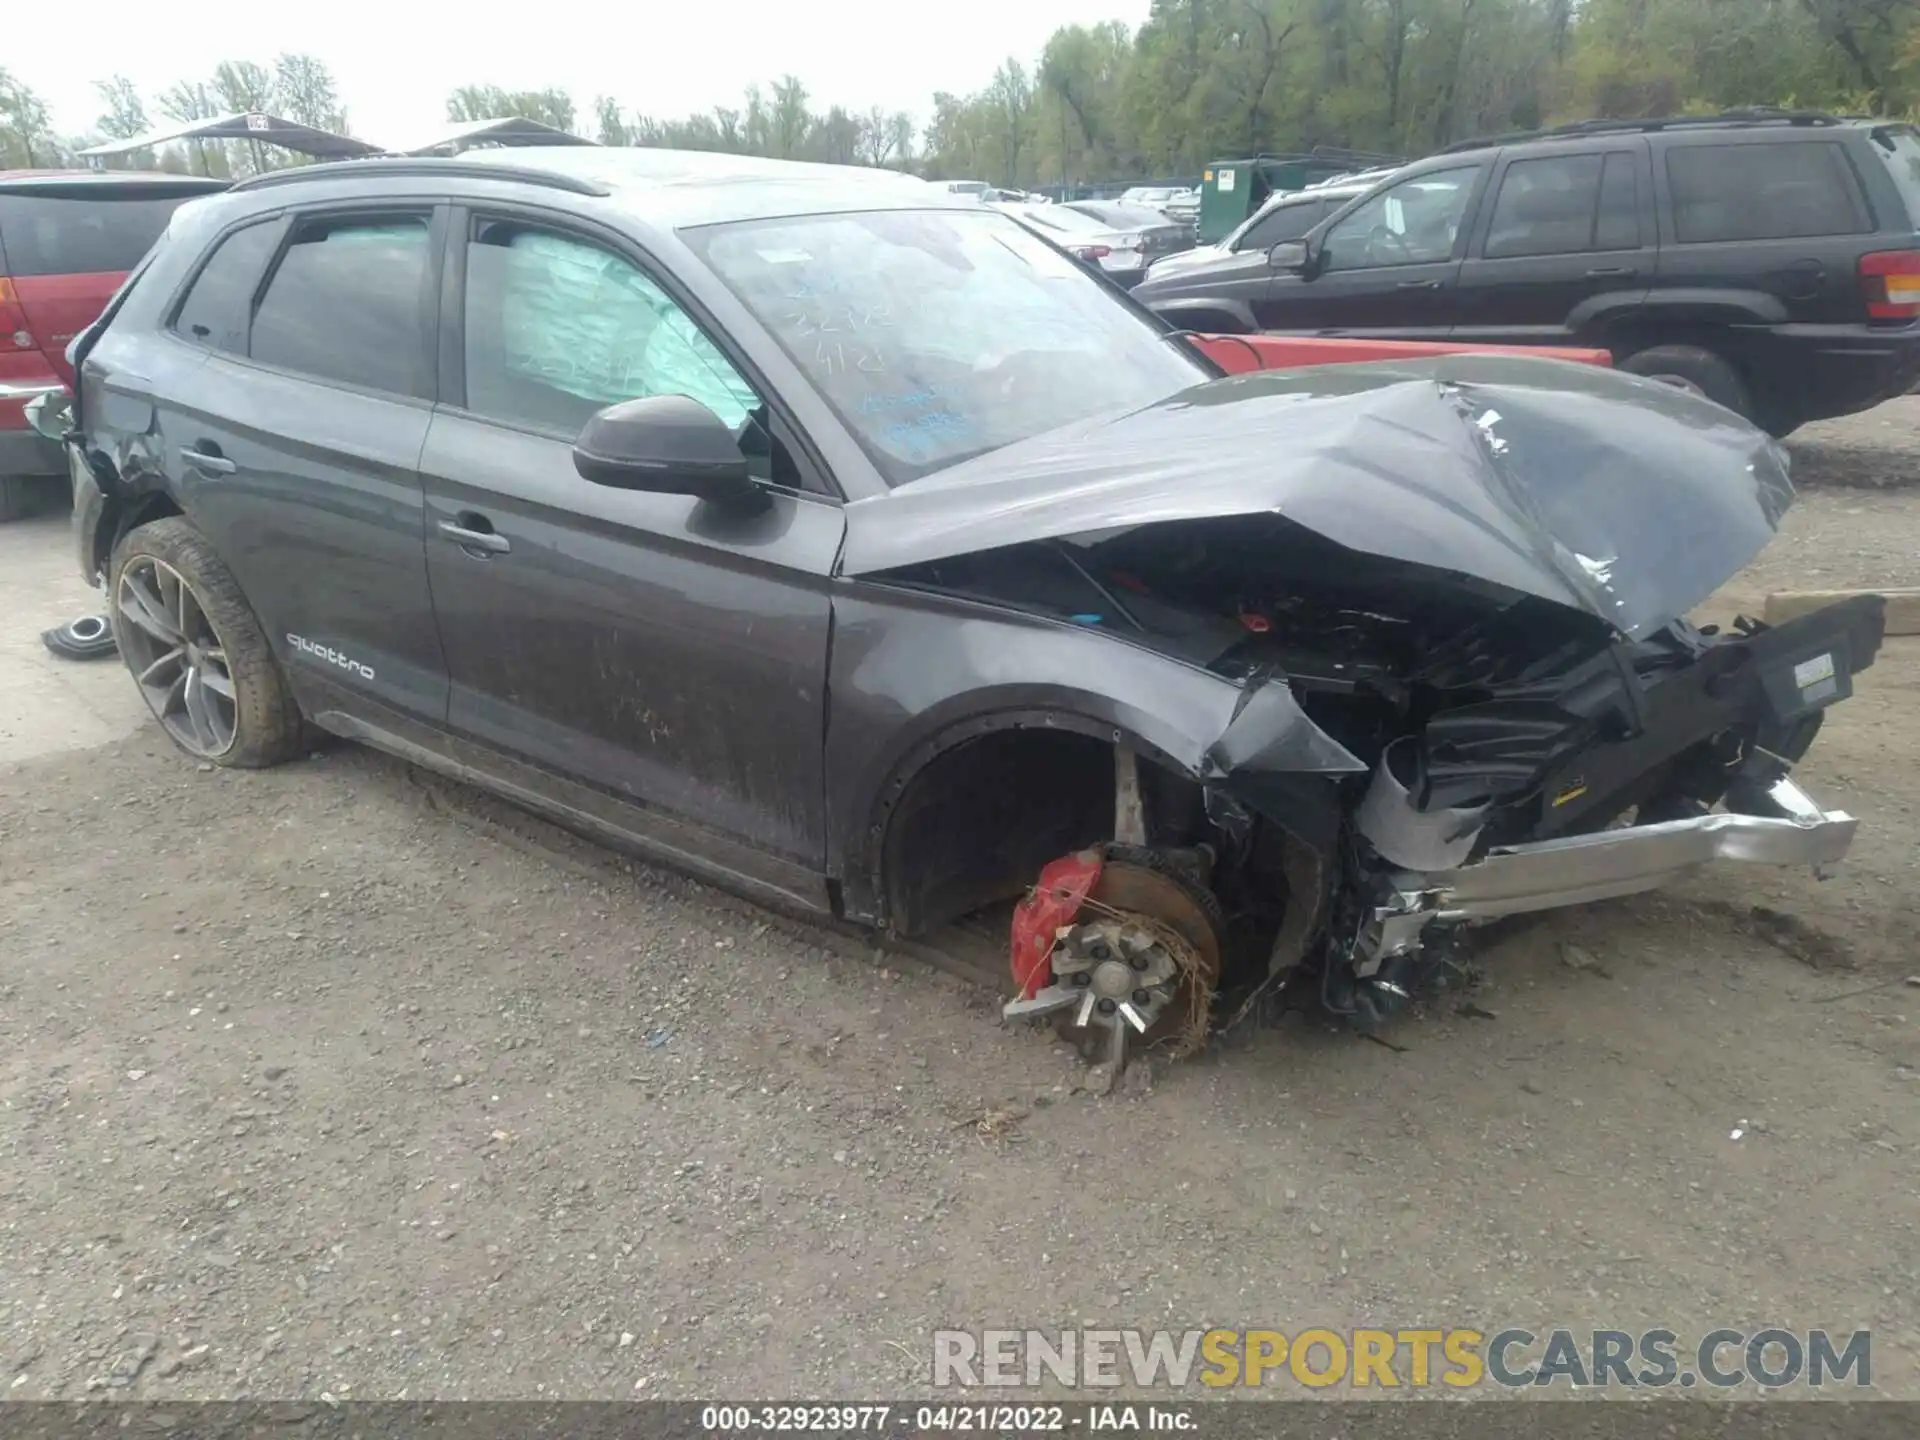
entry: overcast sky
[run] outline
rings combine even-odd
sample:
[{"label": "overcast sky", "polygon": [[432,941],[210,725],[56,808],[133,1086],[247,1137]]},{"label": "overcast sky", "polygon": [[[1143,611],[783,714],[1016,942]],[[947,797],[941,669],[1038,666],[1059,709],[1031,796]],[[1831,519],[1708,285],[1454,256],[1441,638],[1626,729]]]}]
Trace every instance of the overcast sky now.
[{"label": "overcast sky", "polygon": [[8,24],[0,63],[47,100],[58,132],[80,134],[93,125],[101,109],[91,83],[121,72],[141,86],[156,126],[153,93],[178,79],[206,77],[219,59],[270,60],[283,49],[311,52],[332,67],[354,133],[379,143],[404,143],[444,119],[445,95],[461,83],[492,83],[515,89],[561,86],[571,91],[584,117],[598,94],[613,94],[626,108],[664,118],[737,102],[746,85],[793,73],[805,82],[816,107],[909,109],[924,123],[934,90],[971,91],[986,83],[999,62],[1011,54],[1031,66],[1050,33],[1061,24],[1119,19],[1136,26],[1146,18],[1150,0],[805,0],[693,0],[686,4],[553,0],[541,5],[419,6],[400,0],[328,0],[318,7],[261,5],[258,0],[202,0],[157,11],[150,3],[100,0],[72,11],[77,25],[25,18]]}]

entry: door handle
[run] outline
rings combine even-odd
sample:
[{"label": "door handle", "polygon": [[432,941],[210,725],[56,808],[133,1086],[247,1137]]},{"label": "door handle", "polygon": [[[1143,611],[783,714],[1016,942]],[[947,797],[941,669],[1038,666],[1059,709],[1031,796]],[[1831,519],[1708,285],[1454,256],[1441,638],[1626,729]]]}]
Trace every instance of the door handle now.
[{"label": "door handle", "polygon": [[1424,280],[1405,280],[1397,283],[1397,288],[1403,290],[1417,290],[1434,291],[1441,288],[1441,281],[1433,279]]},{"label": "door handle", "polygon": [[1591,269],[1586,272],[1587,278],[1630,278],[1637,275],[1637,267],[1604,267]]},{"label": "door handle", "polygon": [[494,531],[485,517],[471,513],[464,513],[456,520],[443,520],[438,523],[439,532],[470,552],[480,552],[484,554],[502,554],[510,552],[511,546],[508,538]]},{"label": "door handle", "polygon": [[212,442],[202,441],[198,445],[185,448],[181,451],[183,462],[207,475],[227,475],[235,473],[237,469],[235,462],[223,456]]}]

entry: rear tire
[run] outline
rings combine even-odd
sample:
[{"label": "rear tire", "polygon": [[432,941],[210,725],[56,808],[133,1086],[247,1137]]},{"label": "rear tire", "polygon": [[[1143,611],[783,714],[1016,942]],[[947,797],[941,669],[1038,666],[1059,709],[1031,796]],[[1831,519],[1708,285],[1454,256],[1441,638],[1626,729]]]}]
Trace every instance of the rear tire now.
[{"label": "rear tire", "polygon": [[120,651],[155,716],[178,746],[196,759],[229,768],[265,768],[302,754],[303,719],[263,630],[234,578],[205,537],[185,517],[165,517],[129,531],[116,546],[110,565],[109,593],[115,638]]},{"label": "rear tire", "polygon": [[1624,372],[1659,381],[1700,394],[1749,420],[1755,417],[1755,406],[1751,390],[1734,365],[1719,354],[1701,347],[1685,345],[1661,345],[1637,352],[1618,362],[1617,368]]}]

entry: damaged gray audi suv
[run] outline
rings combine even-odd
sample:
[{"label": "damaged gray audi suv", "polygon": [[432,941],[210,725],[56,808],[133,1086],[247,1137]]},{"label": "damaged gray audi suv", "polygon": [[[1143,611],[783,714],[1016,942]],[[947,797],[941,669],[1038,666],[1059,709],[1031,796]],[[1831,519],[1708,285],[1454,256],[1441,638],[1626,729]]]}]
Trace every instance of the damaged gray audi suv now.
[{"label": "damaged gray audi suv", "polygon": [[1597,367],[1485,354],[1225,377],[1196,347],[1013,220],[901,175],[720,156],[582,148],[323,165],[259,176],[189,205],[73,353],[79,378],[68,440],[81,566],[104,585],[121,654],[162,727],[188,754],[221,766],[266,766],[300,753],[309,728],[365,742],[767,903],[912,939],[985,914],[1010,938],[1014,1015],[1047,1015],[1118,1062],[1131,1044],[1180,1048],[1286,990],[1373,1025],[1453,966],[1456,936],[1475,921],[1646,890],[1719,861],[1819,865],[1844,855],[1856,821],[1816,805],[1788,774],[1881,643],[1881,601],[1855,599],[1780,625],[1698,629],[1684,617],[1766,544],[1792,495],[1783,450],[1707,399]]}]

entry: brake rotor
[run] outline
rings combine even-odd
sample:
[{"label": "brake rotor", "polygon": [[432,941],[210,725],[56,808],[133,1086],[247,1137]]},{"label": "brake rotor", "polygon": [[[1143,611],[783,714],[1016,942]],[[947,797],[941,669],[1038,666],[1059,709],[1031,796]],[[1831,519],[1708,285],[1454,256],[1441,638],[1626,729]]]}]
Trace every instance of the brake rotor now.
[{"label": "brake rotor", "polygon": [[1108,1064],[1117,1074],[1130,1054],[1154,1048],[1174,1059],[1196,1051],[1205,1042],[1211,997],[1220,973],[1219,909],[1206,888],[1172,870],[1156,853],[1112,847],[1095,884],[1070,923],[1059,928],[1050,957],[1052,982],[1030,998],[1008,1005],[1007,1015],[1054,1013],[1057,1028],[1092,1062]]}]

